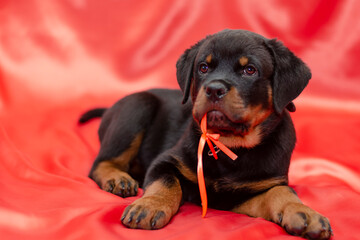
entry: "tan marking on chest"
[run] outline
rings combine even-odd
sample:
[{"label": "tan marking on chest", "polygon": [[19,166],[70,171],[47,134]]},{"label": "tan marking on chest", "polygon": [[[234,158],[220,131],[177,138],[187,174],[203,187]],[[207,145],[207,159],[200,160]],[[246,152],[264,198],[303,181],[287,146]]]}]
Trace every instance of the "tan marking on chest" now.
[{"label": "tan marking on chest", "polygon": [[262,133],[260,125],[258,126],[257,126],[253,129],[247,135],[243,136],[231,135],[233,136],[220,136],[219,140],[225,145],[230,148],[237,148],[241,147],[248,148],[252,148],[259,144],[261,142],[262,138]]}]

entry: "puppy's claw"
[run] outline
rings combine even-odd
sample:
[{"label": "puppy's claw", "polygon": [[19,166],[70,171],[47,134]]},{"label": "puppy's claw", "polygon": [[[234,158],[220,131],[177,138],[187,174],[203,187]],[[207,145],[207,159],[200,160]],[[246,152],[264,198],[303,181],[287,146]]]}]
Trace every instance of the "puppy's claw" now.
[{"label": "puppy's claw", "polygon": [[151,227],[152,229],[156,229],[156,224],[159,219],[165,217],[165,213],[163,211],[159,211],[159,213],[158,211],[152,220],[151,223]]},{"label": "puppy's claw", "polygon": [[137,181],[134,188],[135,197],[137,194],[138,196],[138,186],[139,188]]},{"label": "puppy's claw", "polygon": [[140,221],[144,219],[147,215],[147,211],[145,210],[143,210],[139,215],[136,220],[137,225],[139,222],[140,224]]},{"label": "puppy's claw", "polygon": [[108,181],[104,189],[106,191],[112,193],[115,187],[115,181],[116,180],[112,179]]},{"label": "puppy's claw", "polygon": [[159,204],[159,200],[157,197],[151,198],[153,197],[148,197],[144,198],[141,198],[137,200],[131,205],[126,208],[121,218],[121,222],[126,226],[130,228],[153,229],[158,229],[164,226],[169,222],[172,215],[170,211],[169,206],[163,204]]},{"label": "puppy's claw", "polygon": [[128,221],[128,223],[131,223],[133,219],[137,212],[136,211],[132,211],[130,214]]},{"label": "puppy's claw", "polygon": [[151,229],[155,229],[156,221],[152,221],[151,224]]}]

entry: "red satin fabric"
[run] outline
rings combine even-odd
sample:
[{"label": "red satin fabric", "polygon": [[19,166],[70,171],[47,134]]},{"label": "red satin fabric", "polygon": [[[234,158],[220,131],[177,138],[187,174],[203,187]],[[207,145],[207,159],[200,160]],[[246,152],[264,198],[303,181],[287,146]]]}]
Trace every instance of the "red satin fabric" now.
[{"label": "red satin fabric", "polygon": [[201,207],[186,203],[164,229],[156,231],[130,230],[118,223],[122,212],[136,197],[122,199],[99,189],[86,175],[99,148],[97,132],[100,120],[94,120],[83,126],[76,125],[79,115],[89,108],[110,105],[121,97],[133,92],[154,87],[178,88],[175,76],[175,62],[184,50],[206,35],[227,28],[239,28],[251,30],[271,38],[279,38],[311,67],[313,77],[308,87],[296,102],[297,112],[292,114],[298,135],[298,140],[290,169],[290,182],[304,202],[330,219],[334,232],[334,239],[360,239],[360,67],[360,36],[359,1],[341,0],[289,1],[285,0],[221,1],[210,0],[136,1],[56,0],[52,1],[2,0],[0,5],[0,239],[253,239],[295,239],[278,226],[263,219],[209,209],[206,218],[201,219]]}]

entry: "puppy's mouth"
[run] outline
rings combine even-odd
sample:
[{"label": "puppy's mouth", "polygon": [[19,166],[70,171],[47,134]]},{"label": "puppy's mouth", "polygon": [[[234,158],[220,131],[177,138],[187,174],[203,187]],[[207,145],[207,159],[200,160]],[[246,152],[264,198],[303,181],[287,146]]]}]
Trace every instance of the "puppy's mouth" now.
[{"label": "puppy's mouth", "polygon": [[223,113],[217,110],[213,110],[207,113],[207,127],[210,132],[217,133],[221,135],[222,136],[237,135],[244,136],[248,134],[249,134],[249,132],[250,124],[249,124],[245,122],[233,122]]}]

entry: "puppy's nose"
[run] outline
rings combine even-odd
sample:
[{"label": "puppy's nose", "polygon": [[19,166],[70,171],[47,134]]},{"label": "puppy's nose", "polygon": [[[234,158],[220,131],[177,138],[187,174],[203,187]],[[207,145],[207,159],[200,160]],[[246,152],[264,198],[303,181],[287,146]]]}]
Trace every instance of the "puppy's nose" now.
[{"label": "puppy's nose", "polygon": [[209,100],[210,99],[212,101],[217,101],[219,100],[227,94],[228,90],[227,86],[223,83],[220,81],[213,81],[211,82],[205,86],[205,93]]}]

